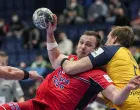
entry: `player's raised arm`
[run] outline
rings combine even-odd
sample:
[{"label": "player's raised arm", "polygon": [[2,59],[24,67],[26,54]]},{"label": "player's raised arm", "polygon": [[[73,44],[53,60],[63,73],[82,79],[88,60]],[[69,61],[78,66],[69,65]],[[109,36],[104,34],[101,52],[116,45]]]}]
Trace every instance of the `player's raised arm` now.
[{"label": "player's raised arm", "polygon": [[24,70],[21,70],[17,68],[9,66],[0,66],[0,78],[2,78],[10,80],[22,80],[30,78],[33,79],[43,80],[43,77],[39,75],[36,71],[30,71],[28,72]]},{"label": "player's raised arm", "polygon": [[68,57],[62,54],[60,54],[60,52],[58,48],[57,47],[58,45],[54,37],[54,32],[56,28],[57,24],[57,17],[54,13],[53,16],[53,24],[51,23],[49,23],[49,25],[47,29],[46,30],[47,35],[46,33],[47,44],[47,48],[50,61],[54,69],[58,68],[59,67],[61,66],[56,62],[56,59],[59,57],[57,56],[61,56],[65,57],[63,58]]},{"label": "player's raised arm", "polygon": [[67,74],[73,75],[79,73],[84,72],[93,68],[93,67],[97,67],[102,66],[108,63],[113,56],[120,47],[121,46],[105,46],[101,48],[99,48],[95,51],[90,53],[87,57],[81,58],[80,60],[74,61],[63,60],[64,58],[63,56],[59,56],[58,60],[57,61],[60,65],[61,63],[64,70]]},{"label": "player's raised arm", "polygon": [[137,77],[132,78],[126,86],[121,90],[119,90],[113,85],[108,86],[102,93],[103,95],[115,104],[118,105],[122,104],[128,97],[131,91],[131,90],[135,90],[139,88],[140,88],[140,76],[135,76]]}]

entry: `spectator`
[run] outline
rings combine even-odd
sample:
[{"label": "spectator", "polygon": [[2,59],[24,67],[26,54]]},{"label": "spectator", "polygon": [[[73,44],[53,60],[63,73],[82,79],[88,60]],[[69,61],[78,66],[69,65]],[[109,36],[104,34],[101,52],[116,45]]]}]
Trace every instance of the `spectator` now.
[{"label": "spectator", "polygon": [[137,18],[131,21],[131,25],[134,26],[139,26],[140,24],[140,7],[139,10],[137,14]]},{"label": "spectator", "polygon": [[48,68],[46,67],[50,68],[51,66],[51,64],[46,61],[43,57],[42,55],[38,55],[36,58],[36,60],[31,64],[31,68]]},{"label": "spectator", "polygon": [[137,18],[132,21],[131,20],[131,24],[134,30],[135,34],[136,38],[135,36],[136,40],[135,38],[137,44],[140,46],[140,8],[137,15]]},{"label": "spectator", "polygon": [[[108,5],[109,9],[108,15],[106,21],[109,22],[114,23],[117,15],[117,19],[119,19],[119,18],[121,19],[125,18],[123,17],[124,18],[120,17],[120,14],[118,13],[124,13],[125,17],[128,17],[127,15],[128,11],[124,4],[118,0],[109,0],[109,1]],[[124,11],[122,12],[117,12],[119,11],[120,7],[122,10],[120,10],[121,11],[123,10]],[[127,21],[128,23],[128,18]],[[118,21],[119,20],[117,20],[117,21]]]},{"label": "spectator", "polygon": [[85,21],[84,18],[84,10],[82,5],[77,2],[77,0],[69,0],[69,1],[68,5],[66,9],[64,9],[63,15],[60,15],[59,19],[59,23],[62,24],[63,23],[68,24],[72,24],[83,23]]},{"label": "spectator", "polygon": [[115,10],[119,8],[121,8],[125,11],[124,12],[126,16],[128,11],[127,9],[123,3],[121,2],[119,1],[121,0],[110,0],[109,5],[109,9],[114,12],[112,13],[115,13]]},{"label": "spectator", "polygon": [[[0,104],[5,103],[6,103],[14,101],[15,98],[18,102],[24,102],[24,94],[20,85],[18,81],[14,80],[8,80],[0,79],[0,98],[1,96]],[[5,52],[1,51],[0,52],[0,66],[7,66],[8,64],[8,56]]]},{"label": "spectator", "polygon": [[73,44],[71,40],[67,38],[67,36],[65,32],[60,32],[58,35],[58,43],[59,41],[58,46],[59,50],[60,48],[61,53],[68,55],[72,53],[73,49]]},{"label": "spectator", "polygon": [[130,24],[128,18],[125,16],[123,8],[118,8],[115,10],[116,18],[114,25],[117,26],[127,26],[125,25],[130,26]]},{"label": "spectator", "polygon": [[8,35],[10,36],[15,35],[15,37],[19,37],[17,38],[21,37],[25,29],[26,27],[27,29],[27,25],[25,25],[25,24],[19,17],[15,12],[11,17],[11,20],[9,26],[9,31]]},{"label": "spectator", "polygon": [[40,33],[38,29],[34,27],[31,28],[25,31],[23,35],[24,37],[24,47],[27,48],[36,48],[34,49],[39,48],[40,44]]},{"label": "spectator", "polygon": [[19,68],[24,69],[28,66],[27,65],[26,63],[22,61],[21,63],[20,61]]},{"label": "spectator", "polygon": [[104,0],[96,0],[95,3],[91,4],[91,5],[88,10],[88,15],[87,15],[89,23],[102,22],[104,22],[108,12],[108,8],[107,5],[102,1]]},{"label": "spectator", "polygon": [[0,18],[0,48],[1,46],[1,45],[5,38],[8,30],[8,27],[5,23],[4,19]]}]

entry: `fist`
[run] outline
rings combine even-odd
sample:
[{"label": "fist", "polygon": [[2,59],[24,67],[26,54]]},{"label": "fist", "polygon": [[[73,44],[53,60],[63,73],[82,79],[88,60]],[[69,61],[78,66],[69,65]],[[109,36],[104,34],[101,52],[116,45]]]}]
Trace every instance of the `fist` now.
[{"label": "fist", "polygon": [[135,77],[131,79],[127,85],[128,86],[130,90],[135,90],[139,88],[140,88],[140,74],[139,76],[135,76]]},{"label": "fist", "polygon": [[29,78],[31,79],[35,79],[41,81],[43,81],[44,78],[40,75],[36,72],[38,71],[34,71],[33,70],[29,71]]}]

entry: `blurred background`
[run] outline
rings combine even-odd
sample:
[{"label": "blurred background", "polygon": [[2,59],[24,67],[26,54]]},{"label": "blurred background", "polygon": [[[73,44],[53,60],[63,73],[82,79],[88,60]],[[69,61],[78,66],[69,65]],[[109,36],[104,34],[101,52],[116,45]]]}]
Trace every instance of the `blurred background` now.
[{"label": "blurred background", "polygon": [[[0,0],[0,50],[6,52],[8,57],[7,65],[14,66],[20,68],[29,70],[32,69],[36,70],[45,77],[48,74],[53,70],[49,61],[48,56],[46,49],[45,37],[46,31],[37,29],[33,24],[32,19],[32,15],[34,11],[38,8],[43,7],[49,8],[52,12],[56,14],[58,18],[58,27],[55,33],[55,36],[59,45],[61,52],[67,55],[70,54],[75,53],[76,45],[82,33],[86,30],[94,30],[98,32],[102,37],[102,45],[106,40],[107,35],[113,26],[121,26],[126,25],[130,26],[134,29],[135,35],[135,41],[133,45],[130,49],[134,57],[140,66],[140,0]],[[33,80],[28,80],[24,81],[19,82],[23,91],[22,97],[26,100],[34,97],[36,89],[40,83]],[[96,103],[95,103],[90,106],[88,106],[87,110],[105,110],[105,107]],[[17,101],[16,98],[13,98],[14,101]]]}]

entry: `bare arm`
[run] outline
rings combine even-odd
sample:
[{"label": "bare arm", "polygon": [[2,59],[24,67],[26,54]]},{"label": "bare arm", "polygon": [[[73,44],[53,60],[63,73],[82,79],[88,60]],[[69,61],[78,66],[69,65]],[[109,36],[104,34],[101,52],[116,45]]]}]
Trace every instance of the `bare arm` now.
[{"label": "bare arm", "polygon": [[[83,58],[76,61],[68,61],[66,60],[63,64],[62,66],[64,70],[67,74],[73,75],[79,73],[84,72],[93,68],[94,67],[98,67],[102,66],[106,64],[111,60],[113,56],[117,51],[119,48],[119,46],[114,47],[112,46],[103,46],[92,52],[86,57]],[[61,63],[63,58],[64,58],[63,56],[59,56],[58,59],[58,61],[56,61],[60,64]]]},{"label": "bare arm", "polygon": [[85,57],[77,61],[70,61],[66,60],[63,64],[62,66],[64,70],[67,74],[73,75],[79,73],[84,72],[93,68],[92,64],[89,58],[90,57]]},{"label": "bare arm", "polygon": [[[110,56],[105,54],[109,52],[103,52],[105,51],[101,48],[98,48],[98,49],[87,56],[83,58],[82,58],[79,60],[75,61],[71,62],[73,61],[68,61],[66,60],[63,64],[62,66],[64,70],[67,74],[73,75],[79,73],[84,72],[93,68],[93,66],[96,67],[102,66],[107,63],[109,58],[107,57]],[[60,64],[63,58],[63,56],[59,56],[58,61],[59,65]]]},{"label": "bare arm", "polygon": [[8,66],[0,66],[0,77],[5,79],[16,80],[20,80],[24,78],[24,72],[21,70],[20,69]]},{"label": "bare arm", "polygon": [[[54,24],[53,25],[50,23],[49,22],[49,26],[47,30],[46,31],[47,35],[46,33],[47,44],[50,43],[55,43],[56,41],[54,37],[54,30],[56,29],[57,23],[57,19],[56,15],[53,15],[54,20]],[[58,57],[59,55],[60,57],[60,50],[56,47],[50,50],[48,48],[48,53],[50,61],[54,69],[58,68],[59,67],[61,66],[57,64],[59,63],[56,62],[56,60]],[[61,54],[63,57],[68,57],[66,56],[65,56]]]},{"label": "bare arm", "polygon": [[140,86],[140,76],[138,76],[133,78],[132,78],[126,86],[121,90],[119,90],[113,85],[108,86],[102,93],[104,96],[115,104],[118,105],[122,104],[128,97],[131,91],[131,90],[135,90],[139,88]]},{"label": "bare arm", "polygon": [[[23,70],[13,67],[9,66],[0,66],[0,78],[3,78],[9,80],[22,80],[23,79],[25,74]],[[36,79],[43,80],[43,77],[39,75],[36,71],[29,71],[29,78],[34,79]]]}]

